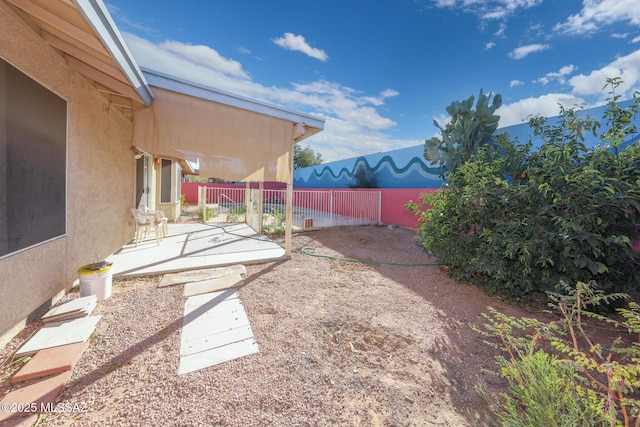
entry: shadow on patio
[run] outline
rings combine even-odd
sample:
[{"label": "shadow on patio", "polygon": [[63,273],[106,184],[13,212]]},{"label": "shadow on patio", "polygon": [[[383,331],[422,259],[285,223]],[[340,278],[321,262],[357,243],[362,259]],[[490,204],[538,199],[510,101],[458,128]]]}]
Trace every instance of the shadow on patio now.
[{"label": "shadow on patio", "polygon": [[169,223],[168,234],[158,246],[153,235],[147,237],[136,247],[133,241],[109,257],[106,261],[113,262],[113,277],[153,275],[185,270],[221,266],[240,263],[247,264],[277,260],[285,255],[284,249],[277,243],[265,236],[258,234],[246,224],[231,224],[209,225],[198,223]]}]

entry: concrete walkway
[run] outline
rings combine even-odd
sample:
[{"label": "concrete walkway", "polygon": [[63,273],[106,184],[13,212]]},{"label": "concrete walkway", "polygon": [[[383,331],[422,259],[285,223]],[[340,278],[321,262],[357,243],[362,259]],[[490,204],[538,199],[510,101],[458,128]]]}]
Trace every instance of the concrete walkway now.
[{"label": "concrete walkway", "polygon": [[282,258],[286,252],[282,247],[265,236],[256,234],[247,224],[231,224],[209,225],[198,223],[170,223],[168,233],[158,247],[153,232],[136,247],[134,243],[129,243],[106,260],[113,263],[112,272],[114,277],[122,276],[153,275],[171,272],[236,264],[247,264],[270,261]]}]

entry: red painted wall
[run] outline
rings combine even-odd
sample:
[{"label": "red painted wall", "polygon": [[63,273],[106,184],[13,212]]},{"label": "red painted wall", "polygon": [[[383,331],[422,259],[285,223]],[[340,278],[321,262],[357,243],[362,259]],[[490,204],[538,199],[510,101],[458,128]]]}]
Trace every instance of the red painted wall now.
[{"label": "red painted wall", "polygon": [[416,215],[411,213],[404,208],[407,202],[412,201],[418,203],[420,199],[420,194],[428,194],[436,192],[438,189],[433,188],[419,189],[412,188],[408,189],[382,189],[382,220],[386,224],[395,224],[399,226],[411,228],[416,228],[418,224]]},{"label": "red painted wall", "polygon": [[[367,192],[365,191],[381,192],[381,219],[384,224],[393,224],[404,227],[413,228],[417,228],[417,217],[404,208],[407,202],[411,201],[418,202],[420,198],[420,194],[427,193],[432,193],[438,190],[432,188],[422,189],[408,188],[410,189],[382,188],[368,189],[358,188],[349,190]],[[182,182],[182,193],[185,197],[185,201],[190,204],[197,204],[198,200],[198,187],[204,185],[210,187],[229,187],[244,188],[244,185],[199,183]],[[264,189],[284,189],[284,184],[278,183],[264,183]],[[339,209],[334,203],[334,208],[337,214],[344,215],[354,214],[351,212],[347,212],[347,208]],[[304,189],[311,191],[328,191],[332,189]],[[254,183],[251,188],[256,188],[259,186]]]},{"label": "red painted wall", "polygon": [[[235,184],[213,183],[183,182],[181,184],[181,192],[185,197],[185,201],[190,204],[198,204],[198,187],[205,186],[215,188],[245,188],[245,184]],[[264,188],[270,190],[278,190],[287,188],[285,184],[277,182],[264,182]],[[259,187],[258,183],[251,183],[251,188],[257,188]]]}]

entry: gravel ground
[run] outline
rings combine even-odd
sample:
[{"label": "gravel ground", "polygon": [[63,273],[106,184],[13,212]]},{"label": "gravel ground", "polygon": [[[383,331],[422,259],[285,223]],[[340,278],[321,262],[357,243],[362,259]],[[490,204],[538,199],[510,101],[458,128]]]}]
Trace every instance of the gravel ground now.
[{"label": "gravel ground", "polygon": [[[42,426],[462,426],[492,425],[484,402],[474,388],[480,374],[494,391],[500,385],[494,377],[481,374],[482,368],[494,368],[494,353],[471,328],[481,323],[480,314],[490,305],[512,315],[529,315],[484,294],[480,289],[453,281],[433,266],[407,266],[359,263],[295,253],[289,261],[247,266],[247,275],[240,294],[260,349],[259,353],[181,376],[177,375],[184,298],[181,285],[157,289],[158,277],[114,279],[112,297],[100,303],[93,313],[103,317],[59,402],[86,407],[87,412],[49,414],[40,420]],[[415,244],[413,230],[367,226],[330,229],[293,235],[293,249],[314,248],[317,255],[409,264],[435,263]],[[26,329],[0,352],[3,361],[40,326],[37,322]],[[1,371],[0,395],[7,393],[9,376],[17,369],[5,366]],[[70,299],[79,296],[75,292],[64,297]]]}]

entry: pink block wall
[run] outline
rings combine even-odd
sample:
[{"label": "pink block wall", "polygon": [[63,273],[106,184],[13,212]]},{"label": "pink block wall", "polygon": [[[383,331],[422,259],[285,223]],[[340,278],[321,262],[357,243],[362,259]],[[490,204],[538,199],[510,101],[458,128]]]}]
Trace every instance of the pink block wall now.
[{"label": "pink block wall", "polygon": [[432,188],[418,189],[411,188],[409,189],[380,189],[382,192],[382,222],[386,224],[395,224],[399,226],[416,229],[418,225],[418,220],[417,216],[404,209],[407,202],[412,201],[418,203],[420,199],[420,194],[430,194],[435,192],[439,189]]},{"label": "pink block wall", "polygon": [[[350,190],[356,191],[369,192],[381,192],[381,219],[384,224],[393,224],[404,227],[416,229],[417,225],[417,217],[403,207],[410,201],[418,202],[422,193],[432,193],[438,190],[433,188],[419,189],[412,188],[406,189],[386,189],[382,188],[368,189],[358,188]],[[230,188],[228,187],[244,188],[244,185],[221,184],[200,183],[182,182],[182,193],[185,197],[185,201],[190,204],[197,204],[198,200],[198,187],[201,186]],[[280,183],[264,183],[264,189],[284,189],[284,185]],[[349,215],[347,208],[341,209],[334,205],[337,214],[344,215]],[[328,191],[332,189],[304,189],[311,191]],[[257,184],[252,184],[252,188],[257,188]]]},{"label": "pink block wall", "polygon": [[[438,189],[430,188],[419,189],[411,188],[406,189],[386,188],[382,188],[368,189],[359,188],[350,190],[359,191],[377,191],[381,192],[381,219],[384,224],[394,224],[403,227],[417,229],[418,222],[418,218],[413,214],[404,209],[405,204],[410,201],[419,202],[421,194],[434,192]],[[201,183],[181,182],[182,189],[182,193],[185,197],[185,201],[190,204],[197,204],[198,200],[198,187],[202,186],[230,188],[228,187],[245,188],[244,185]],[[281,183],[268,182],[263,184],[265,189],[284,189],[285,185]],[[634,251],[640,251],[640,241],[634,241],[633,246]],[[346,209],[338,209],[336,213],[343,215],[349,214]],[[328,191],[332,189],[305,189],[311,191]],[[251,188],[258,188],[258,183],[252,183]]]},{"label": "pink block wall", "polygon": [[[186,202],[193,205],[198,203],[198,187],[203,186],[214,188],[245,188],[245,184],[233,184],[211,183],[185,182],[181,182],[181,192],[185,197]],[[264,188],[268,190],[278,190],[285,189],[287,185],[277,182],[264,182]],[[259,187],[258,183],[251,183],[251,188],[257,188]]]}]

